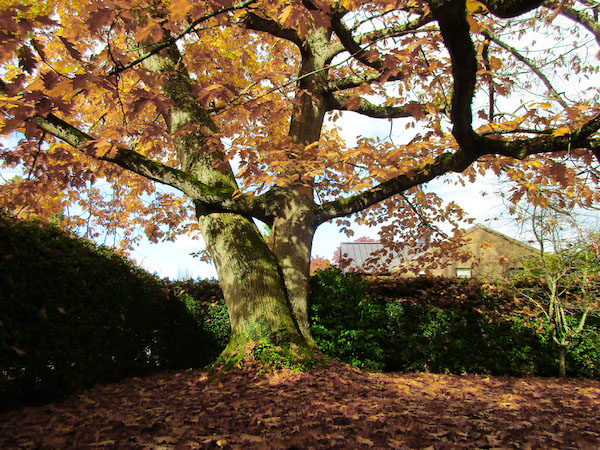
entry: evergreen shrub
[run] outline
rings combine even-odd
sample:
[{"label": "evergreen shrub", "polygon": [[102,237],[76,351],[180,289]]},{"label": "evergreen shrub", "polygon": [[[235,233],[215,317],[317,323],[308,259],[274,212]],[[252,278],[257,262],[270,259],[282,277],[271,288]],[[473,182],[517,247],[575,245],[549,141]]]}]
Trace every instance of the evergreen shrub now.
[{"label": "evergreen shrub", "polygon": [[178,293],[171,289],[169,283],[145,272],[107,248],[97,247],[94,243],[76,238],[55,227],[35,221],[21,221],[0,213],[0,408],[16,404],[55,399],[87,386],[145,373],[156,368],[177,368],[200,367],[210,362],[215,354],[211,331],[198,325],[198,317],[189,313],[190,303],[186,304]]},{"label": "evergreen shrub", "polygon": [[[312,327],[318,345],[325,353],[360,367],[381,369],[389,371],[421,371],[463,373],[557,376],[556,347],[551,339],[549,325],[527,300],[518,300],[507,284],[483,283],[475,280],[422,277],[410,279],[382,279],[366,280],[355,274],[342,274],[337,268],[316,272],[312,280],[310,308]],[[570,376],[600,377],[600,326],[598,315],[589,318],[586,330],[569,352],[567,362]]]},{"label": "evergreen shrub", "polygon": [[365,284],[359,275],[345,275],[336,269],[318,270],[311,280],[311,292],[309,306],[311,321],[311,330],[318,347],[327,354],[360,368],[373,369],[382,369],[384,365],[384,350],[386,317],[385,302],[368,298],[365,294]]},{"label": "evergreen shrub", "polygon": [[[230,333],[229,317],[218,282],[211,280],[167,281],[147,273],[112,251],[72,236],[52,226],[34,221],[21,221],[0,213],[0,407],[56,399],[88,386],[146,373],[151,370],[201,367],[213,361],[226,346]],[[316,273],[311,280],[309,307],[312,331],[318,345],[325,353],[361,368],[381,370],[556,376],[556,347],[550,338],[549,326],[528,302],[516,300],[508,285],[482,284],[476,281],[421,277],[414,279],[387,280],[381,279],[369,280],[331,268]],[[600,317],[592,314],[584,331],[566,355],[569,376],[600,378]]]},{"label": "evergreen shrub", "polygon": [[227,307],[218,281],[214,279],[199,279],[195,280],[175,281],[171,282],[171,289],[184,303],[187,309],[198,325],[204,332],[204,340],[203,345],[208,351],[208,356],[211,362],[225,349],[230,337],[231,329]]}]

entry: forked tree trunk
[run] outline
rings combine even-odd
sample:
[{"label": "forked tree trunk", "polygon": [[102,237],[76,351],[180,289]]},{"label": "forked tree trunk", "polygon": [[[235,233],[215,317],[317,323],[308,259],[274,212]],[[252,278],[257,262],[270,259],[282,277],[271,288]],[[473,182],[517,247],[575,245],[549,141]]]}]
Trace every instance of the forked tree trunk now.
[{"label": "forked tree trunk", "polygon": [[[269,249],[254,223],[240,214],[205,211],[201,200],[193,199],[197,209],[198,221],[208,249],[214,261],[230,317],[232,335],[223,354],[223,358],[242,352],[246,344],[257,340],[275,344],[294,343],[303,348],[314,347],[308,324],[308,280],[312,237],[317,224],[310,223],[312,199],[311,192],[300,193],[294,187],[277,198],[275,226],[281,227],[275,253]],[[173,136],[181,168],[199,182],[235,191],[238,187],[230,166],[223,154],[221,145],[217,138],[210,139],[219,132],[209,114],[199,104],[194,93],[195,82],[180,66],[181,56],[176,46],[171,45],[167,52],[155,55],[143,63],[152,72],[168,74],[168,80],[162,91],[174,104],[165,119]],[[309,107],[310,116],[304,116],[303,126],[297,129],[291,126],[294,135],[303,136],[295,141],[309,143],[317,140],[324,113],[323,100],[319,105]]]},{"label": "forked tree trunk", "polygon": [[246,344],[256,341],[260,341],[284,346],[292,342],[301,347],[308,347],[307,342],[300,331],[292,313],[287,292],[280,268],[275,257],[266,244],[255,224],[246,218],[236,214],[226,213],[205,215],[198,219],[205,240],[215,264],[231,321],[231,336],[230,341],[222,355],[223,359],[242,352]]}]

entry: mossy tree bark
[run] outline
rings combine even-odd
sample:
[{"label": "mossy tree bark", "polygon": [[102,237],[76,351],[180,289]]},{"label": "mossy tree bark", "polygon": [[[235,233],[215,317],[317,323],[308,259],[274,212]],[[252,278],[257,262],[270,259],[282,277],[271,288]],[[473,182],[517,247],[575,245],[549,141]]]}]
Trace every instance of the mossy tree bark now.
[{"label": "mossy tree bark", "polygon": [[300,346],[307,345],[290,310],[287,292],[277,260],[266,244],[254,223],[240,215],[228,213],[219,213],[200,217],[199,222],[209,250],[213,258],[230,317],[232,336],[223,356],[224,358],[241,351],[246,344],[255,341],[260,341],[283,345],[292,342]]},{"label": "mossy tree bark", "polygon": [[315,346],[310,330],[308,304],[308,294],[311,250],[314,233],[318,224],[314,219],[316,215],[313,210],[312,197],[309,197],[299,188],[295,190],[288,191],[281,201],[285,205],[281,210],[285,213],[275,220],[273,230],[274,237],[273,252],[281,271],[287,292],[291,309],[300,332],[309,346]]},{"label": "mossy tree bark", "polygon": [[[303,348],[312,346],[306,309],[298,305],[307,304],[308,286],[308,274],[312,233],[303,235],[304,246],[287,247],[276,256],[269,248],[256,226],[249,217],[229,212],[217,212],[213,206],[200,199],[194,199],[200,227],[208,249],[214,261],[229,313],[232,331],[230,342],[223,353],[222,360],[241,353],[246,344],[256,341],[285,346],[291,342]],[[238,186],[230,166],[225,160],[218,140],[211,141],[211,136],[217,132],[216,127],[204,109],[193,99],[193,82],[183,70],[177,70],[176,64],[180,59],[176,48],[171,48],[168,56],[155,56],[156,71],[172,74],[164,92],[173,100],[174,105],[167,118],[172,134],[179,137],[174,140],[182,169],[204,184],[226,188],[233,192]],[[289,214],[283,213],[283,217],[295,216],[296,207],[281,196],[273,196],[270,205],[275,208],[277,217],[281,217],[282,205],[289,204]],[[291,273],[288,269],[288,260],[298,264]],[[297,310],[300,314],[303,331],[298,327]],[[291,307],[290,296],[295,296],[296,309]],[[191,128],[196,132],[184,132]]]},{"label": "mossy tree bark", "polygon": [[559,348],[559,377],[564,378],[566,378],[567,374],[566,367],[566,361],[567,345],[560,345]]}]

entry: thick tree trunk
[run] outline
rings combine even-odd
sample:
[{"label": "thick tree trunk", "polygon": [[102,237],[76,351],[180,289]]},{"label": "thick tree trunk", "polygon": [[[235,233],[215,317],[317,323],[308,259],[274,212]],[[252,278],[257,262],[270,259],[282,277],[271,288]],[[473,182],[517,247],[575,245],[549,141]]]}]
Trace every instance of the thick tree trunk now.
[{"label": "thick tree trunk", "polygon": [[[199,224],[209,251],[214,260],[231,321],[232,337],[222,356],[226,359],[235,354],[241,355],[246,344],[257,341],[274,345],[294,343],[303,348],[314,347],[308,320],[308,281],[312,238],[317,225],[311,222],[311,208],[315,207],[311,190],[303,186],[293,186],[275,195],[273,208],[275,219],[275,253],[269,249],[253,222],[242,215],[212,211],[198,199],[192,199],[196,205]],[[238,187],[230,166],[224,157],[221,144],[216,136],[218,130],[207,112],[199,105],[194,94],[194,81],[180,65],[181,57],[176,46],[172,44],[166,53],[154,56],[145,61],[146,67],[155,72],[170,74],[162,92],[173,101],[173,106],[165,118],[173,136],[182,170],[197,180],[208,185],[234,190]],[[318,140],[325,112],[324,99],[314,100],[306,93],[305,106],[297,111],[290,127],[290,134],[297,144],[304,145]],[[309,67],[303,62],[303,71],[313,70],[314,57],[309,55]],[[312,81],[304,81],[314,88]],[[325,39],[320,35],[314,39]]]},{"label": "thick tree trunk", "polygon": [[[238,214],[214,212],[206,209],[206,205],[193,198],[200,228],[215,265],[230,317],[232,335],[230,341],[223,353],[222,358],[227,359],[234,355],[243,355],[246,344],[258,341],[269,344],[285,344],[294,343],[302,347],[307,347],[307,343],[300,332],[293,317],[282,273],[275,257],[267,246],[254,223],[249,219]],[[177,47],[172,45],[165,54],[156,55],[145,61],[146,68],[155,72],[170,74],[162,91],[174,102],[165,119],[174,138],[181,169],[200,182],[213,186],[234,190],[238,187],[230,166],[225,160],[219,140],[213,136],[218,130],[209,115],[198,103],[193,93],[194,82],[179,64],[181,59]]]},{"label": "thick tree trunk", "polygon": [[274,238],[273,251],[281,269],[293,315],[300,331],[309,346],[316,347],[310,331],[308,302],[311,249],[314,234],[317,225],[313,219],[312,209],[314,205],[307,188],[305,193],[302,188],[286,191],[282,214],[275,221],[273,229]]},{"label": "thick tree trunk", "polygon": [[220,213],[199,217],[199,223],[208,248],[213,258],[230,317],[232,335],[229,343],[222,356],[225,359],[233,355],[242,353],[246,344],[257,341],[275,345],[286,345],[292,342],[301,347],[306,347],[307,343],[300,332],[292,314],[281,272],[274,256],[267,246],[254,223],[238,214]]},{"label": "thick tree trunk", "polygon": [[[312,186],[313,179],[307,179],[301,169],[296,168],[287,175],[301,180],[299,184],[291,184],[277,192],[279,206],[273,227],[274,241],[273,251],[281,268],[292,310],[300,331],[309,346],[316,347],[310,331],[308,301],[311,250],[314,233],[319,224],[316,220],[314,196]],[[326,111],[326,101],[321,90],[327,80],[326,60],[315,49],[323,48],[329,42],[330,34],[326,29],[312,29],[307,36],[307,45],[302,50],[302,64],[299,74],[299,85],[301,92],[298,97],[290,123],[289,134],[295,144],[305,146],[319,141]]]}]

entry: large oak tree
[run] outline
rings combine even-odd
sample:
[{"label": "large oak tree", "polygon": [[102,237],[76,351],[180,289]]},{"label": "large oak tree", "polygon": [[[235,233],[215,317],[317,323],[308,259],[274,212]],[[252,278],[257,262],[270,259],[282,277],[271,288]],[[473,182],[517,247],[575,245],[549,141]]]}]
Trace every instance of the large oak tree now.
[{"label": "large oak tree", "polygon": [[[514,0],[385,0],[193,1],[81,0],[63,1],[2,0],[0,23],[0,104],[2,133],[20,142],[1,151],[6,165],[23,167],[23,177],[1,186],[2,204],[13,209],[24,208],[44,216],[76,207],[79,212],[64,218],[66,225],[122,232],[116,244],[129,244],[140,227],[153,241],[199,228],[215,264],[231,318],[232,334],[228,355],[255,339],[275,337],[307,347],[314,346],[308,323],[307,293],[312,238],[319,224],[336,219],[345,228],[352,214],[362,223],[383,223],[384,238],[429,245],[437,239],[435,224],[446,219],[456,226],[463,213],[455,204],[445,205],[423,185],[451,172],[468,181],[489,171],[515,182],[511,196],[543,204],[545,185],[561,184],[564,201],[597,202],[598,161],[600,157],[598,87],[592,82],[598,71],[598,4],[591,0],[546,1]],[[354,145],[344,144],[335,121],[345,111],[406,126],[405,139],[363,137]],[[253,219],[258,219],[273,228],[272,246],[265,242]],[[162,184],[175,190],[157,189]]]}]

